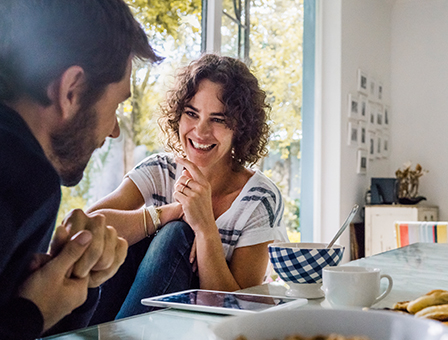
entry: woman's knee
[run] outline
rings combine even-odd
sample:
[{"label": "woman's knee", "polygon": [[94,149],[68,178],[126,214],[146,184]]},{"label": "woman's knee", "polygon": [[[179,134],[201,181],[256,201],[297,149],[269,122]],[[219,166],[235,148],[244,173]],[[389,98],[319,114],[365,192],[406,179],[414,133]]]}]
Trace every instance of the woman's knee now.
[{"label": "woman's knee", "polygon": [[164,242],[185,243],[191,246],[194,240],[194,233],[190,226],[186,223],[182,221],[173,221],[166,224],[157,234],[154,238],[153,242]]},{"label": "woman's knee", "polygon": [[[194,238],[194,233],[186,222],[177,221],[171,222],[164,226],[153,239],[144,258],[140,264],[134,285],[136,286],[135,292],[139,291],[138,296],[143,295],[140,291],[145,290],[145,295],[152,294],[151,296],[164,293],[166,288],[178,279],[178,276],[184,278],[184,272],[187,276],[191,276],[192,270],[189,258]],[[135,285],[136,281],[140,282]]]}]

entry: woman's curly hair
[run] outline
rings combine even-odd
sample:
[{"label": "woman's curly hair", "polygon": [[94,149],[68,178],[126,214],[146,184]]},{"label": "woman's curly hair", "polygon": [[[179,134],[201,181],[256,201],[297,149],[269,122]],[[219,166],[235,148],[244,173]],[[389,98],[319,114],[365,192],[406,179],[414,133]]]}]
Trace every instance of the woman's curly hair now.
[{"label": "woman's curly hair", "polygon": [[243,166],[255,164],[261,158],[268,154],[267,146],[270,130],[267,123],[271,108],[266,101],[266,94],[260,87],[257,79],[243,62],[233,58],[220,56],[213,54],[206,54],[194,61],[180,71],[177,76],[177,81],[173,89],[168,92],[166,101],[161,106],[161,116],[158,122],[167,139],[167,147],[173,151],[184,155],[179,137],[179,122],[186,106],[196,93],[200,82],[205,79],[221,85],[222,89],[221,100],[225,107],[226,124],[234,133],[232,143],[232,168],[237,171]]}]

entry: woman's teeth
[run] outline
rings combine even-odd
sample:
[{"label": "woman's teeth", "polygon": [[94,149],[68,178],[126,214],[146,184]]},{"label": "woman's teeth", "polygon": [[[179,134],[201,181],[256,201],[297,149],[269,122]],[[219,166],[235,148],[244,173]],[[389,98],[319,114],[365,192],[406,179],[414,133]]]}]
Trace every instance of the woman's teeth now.
[{"label": "woman's teeth", "polygon": [[192,140],[191,139],[191,144],[192,144],[194,148],[206,151],[209,150],[211,150],[214,146],[214,144],[210,144],[208,145],[202,144],[195,142]]}]

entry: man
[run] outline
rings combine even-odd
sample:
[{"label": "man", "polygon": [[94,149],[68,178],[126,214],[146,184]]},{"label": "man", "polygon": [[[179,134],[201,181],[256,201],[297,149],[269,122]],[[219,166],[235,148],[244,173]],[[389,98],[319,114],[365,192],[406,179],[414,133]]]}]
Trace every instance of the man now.
[{"label": "man", "polygon": [[86,326],[97,302],[99,286],[116,272],[126,256],[127,244],[112,227],[106,226],[104,216],[98,215],[89,217],[80,210],[73,211],[55,231],[51,240],[61,196],[60,183],[69,186],[77,184],[93,151],[102,145],[106,137],[116,138],[120,133],[115,113],[118,104],[130,96],[130,77],[132,58],[137,57],[155,62],[159,60],[148,43],[145,33],[137,23],[123,0],[2,0],[0,7],[0,339],[28,339]]}]

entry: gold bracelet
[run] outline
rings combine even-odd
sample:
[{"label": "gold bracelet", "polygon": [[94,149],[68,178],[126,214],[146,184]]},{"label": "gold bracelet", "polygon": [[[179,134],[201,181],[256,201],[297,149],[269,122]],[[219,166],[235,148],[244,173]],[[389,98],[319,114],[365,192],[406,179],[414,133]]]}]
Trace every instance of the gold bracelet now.
[{"label": "gold bracelet", "polygon": [[154,233],[156,233],[161,225],[160,216],[160,209],[154,207],[154,205],[150,205],[152,206],[146,207],[146,209],[149,213],[153,223],[154,229]]},{"label": "gold bracelet", "polygon": [[146,219],[146,208],[144,207],[142,208],[143,214],[143,219],[144,229],[146,237],[149,237],[150,235],[148,233]]}]

